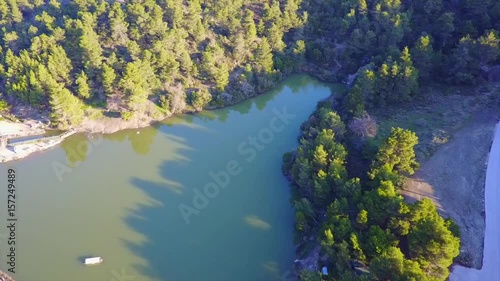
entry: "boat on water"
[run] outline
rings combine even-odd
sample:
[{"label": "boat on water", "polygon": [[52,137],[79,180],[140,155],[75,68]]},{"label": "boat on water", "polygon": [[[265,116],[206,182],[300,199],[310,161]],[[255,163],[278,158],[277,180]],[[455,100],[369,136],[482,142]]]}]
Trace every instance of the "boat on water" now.
[{"label": "boat on water", "polygon": [[86,258],[84,261],[84,264],[87,265],[95,265],[99,264],[103,262],[103,259],[100,257],[94,257],[90,258]]}]

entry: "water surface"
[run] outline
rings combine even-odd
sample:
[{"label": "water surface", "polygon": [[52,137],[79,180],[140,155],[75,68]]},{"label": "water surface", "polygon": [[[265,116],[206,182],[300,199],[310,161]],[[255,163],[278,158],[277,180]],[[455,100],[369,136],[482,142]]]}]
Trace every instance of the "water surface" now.
[{"label": "water surface", "polygon": [[[74,135],[62,143],[60,147],[1,167],[3,176],[7,167],[13,167],[17,172],[17,249],[16,280],[36,281],[41,280],[81,281],[100,280],[110,281],[257,280],[287,280],[294,259],[293,228],[294,215],[289,200],[290,195],[287,181],[281,174],[282,154],[296,147],[300,124],[310,115],[319,100],[328,96],[333,88],[305,76],[294,76],[269,93],[228,108],[171,118],[158,125],[138,130],[128,130],[109,135]],[[105,262],[98,266],[85,267],[81,262],[87,256],[102,256]],[[0,269],[6,270],[6,244],[2,239],[0,246]],[[229,183],[224,176],[218,185],[210,174],[228,174]],[[6,222],[5,205],[2,201],[1,221]],[[1,198],[6,198],[6,188],[1,188]],[[208,184],[208,195],[201,195]]]}]

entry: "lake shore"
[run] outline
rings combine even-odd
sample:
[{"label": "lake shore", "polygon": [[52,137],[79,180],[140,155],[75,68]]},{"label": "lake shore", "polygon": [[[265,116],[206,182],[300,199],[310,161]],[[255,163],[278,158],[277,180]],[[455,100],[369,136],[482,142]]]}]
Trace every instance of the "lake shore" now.
[{"label": "lake shore", "polygon": [[[77,126],[69,128],[77,133],[98,134],[109,134],[128,129],[137,129],[147,127],[153,125],[169,118],[175,115],[184,114],[193,114],[200,111],[190,107],[186,108],[181,112],[172,113],[158,112],[154,103],[150,102],[144,106],[148,109],[143,112],[136,113],[128,120],[116,117],[109,117],[105,115],[106,111],[102,111],[102,116],[95,118],[87,117],[82,123]],[[14,122],[0,121],[0,138],[14,138],[45,134],[44,125],[40,120],[48,120],[48,116],[43,116],[35,114],[32,116],[28,115],[22,122]],[[25,158],[35,153],[47,150],[56,146],[62,141],[42,144],[31,144],[21,147],[22,153],[17,153],[11,149],[0,146],[0,163],[13,161]],[[298,73],[289,75],[274,87],[273,89],[282,84],[285,80],[295,76],[307,76],[327,84],[330,84],[326,78],[316,73],[311,73],[305,70],[302,74]],[[249,96],[241,100],[234,100],[223,106],[214,106],[208,107],[203,110],[214,110],[231,106],[256,97],[263,93]],[[23,111],[29,111],[23,107]],[[8,128],[8,133],[4,128]]]},{"label": "lake shore", "polygon": [[[110,134],[122,130],[143,128],[170,117],[171,115],[160,118],[149,117],[145,116],[138,116],[128,121],[118,118],[103,117],[96,120],[86,120],[78,126],[72,129],[75,133],[104,134]],[[54,147],[61,143],[66,137],[54,140],[37,142],[16,146],[15,150],[12,146],[0,146],[0,164],[25,158],[35,153],[44,151]],[[4,121],[0,121],[0,138],[9,139],[26,137],[30,136],[41,135],[45,133],[44,126],[37,121],[29,119],[19,123]]]},{"label": "lake shore", "polygon": [[[199,113],[178,115],[147,128],[125,130],[109,135],[98,135],[76,134],[56,147],[12,164],[19,176],[18,196],[24,203],[22,209],[23,231],[18,239],[24,243],[15,254],[23,259],[23,270],[13,277],[22,280],[69,280],[111,280],[122,272],[139,280],[226,280],[243,275],[252,280],[291,279],[294,251],[292,226],[294,215],[290,207],[288,184],[281,174],[281,159],[283,154],[296,146],[296,136],[302,122],[307,119],[319,101],[329,96],[331,92],[329,87],[311,78],[284,81],[283,87],[269,93],[227,108]],[[205,198],[206,186],[219,185],[219,195],[215,198],[206,197],[210,204],[204,208],[192,203],[197,193]],[[81,265],[81,256],[101,256],[107,261],[93,271]],[[230,174],[230,183],[226,184],[211,177],[212,173],[223,174],[234,170],[234,163],[240,172]],[[199,215],[189,215],[188,224],[179,206],[186,206],[200,211]],[[248,142],[255,137],[265,148],[261,152]],[[55,227],[44,227],[46,217],[59,223]],[[224,230],[200,236],[200,231],[210,228]],[[55,259],[39,259],[36,253],[50,253]],[[221,258],[206,262],[216,252],[221,253]],[[274,139],[268,142],[265,134],[271,130]],[[58,263],[59,270],[51,270],[50,264]],[[185,267],[198,267],[198,271],[185,271]],[[156,263],[161,259],[169,268]],[[196,254],[187,250],[197,248]],[[259,141],[264,131],[264,142]],[[114,200],[118,193],[121,200]],[[260,252],[259,247],[269,250]],[[250,158],[255,150],[255,158]]]},{"label": "lake shore", "polygon": [[7,281],[14,281],[14,279],[6,273],[0,270],[0,278],[1,276],[2,280]]}]

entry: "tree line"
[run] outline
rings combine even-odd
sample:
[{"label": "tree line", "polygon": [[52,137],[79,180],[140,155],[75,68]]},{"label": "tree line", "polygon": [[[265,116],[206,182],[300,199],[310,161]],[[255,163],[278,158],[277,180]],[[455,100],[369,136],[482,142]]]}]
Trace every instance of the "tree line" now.
[{"label": "tree line", "polygon": [[104,1],[100,0],[81,1],[0,0],[0,86],[2,90],[0,97],[2,104],[6,101],[11,105],[22,104],[49,111],[54,125],[61,127],[77,126],[86,116],[89,108],[106,109],[113,108],[125,118],[130,118],[133,113],[146,111],[144,104],[148,101],[154,102],[162,113],[177,113],[187,109],[200,110],[210,105],[221,106],[234,103],[264,91],[275,85],[283,75],[276,66],[286,67],[289,74],[305,53],[304,42],[299,40],[287,44],[283,42],[284,33],[303,26],[307,19],[307,13],[299,11],[300,0],[273,1],[261,0],[248,1],[210,0],[201,1],[161,0]]},{"label": "tree line", "polygon": [[340,81],[350,74],[357,73],[356,78],[352,83],[349,95],[351,113],[361,116],[365,107],[369,108],[407,102],[419,94],[419,84],[433,82],[451,84],[477,84],[484,80],[484,75],[492,66],[500,64],[500,2],[492,0],[479,1],[473,0],[432,0],[412,1],[390,0],[350,0],[314,1],[310,0],[304,2],[303,6],[307,7],[309,21],[304,30],[306,45],[306,59],[322,68],[319,74],[324,74],[324,69],[329,69],[332,75],[323,75],[324,77]]},{"label": "tree line", "polygon": [[[346,127],[337,113],[333,111],[331,101],[319,105],[310,119],[302,125],[298,150],[284,155],[283,171],[292,182],[294,191],[295,225],[299,247],[306,247],[310,237],[315,237],[312,243],[319,243],[326,260],[324,264],[331,270],[327,280],[427,280],[431,281],[446,280],[449,275],[448,269],[459,252],[459,228],[451,219],[444,219],[439,215],[433,202],[427,198],[412,204],[406,203],[400,193],[405,177],[414,173],[420,167],[415,158],[414,147],[418,142],[416,134],[408,130],[397,128],[393,128],[388,138],[383,141],[373,159],[366,179],[352,178],[346,166],[348,152],[346,148]],[[306,270],[301,272],[300,279],[305,281],[322,280],[319,271],[310,271]]]},{"label": "tree line", "polygon": [[483,72],[499,62],[500,2],[492,0],[434,0],[412,1],[390,0],[250,0],[189,0],[146,0],[118,1],[0,0],[0,80],[2,111],[10,105],[22,104],[50,112],[53,124],[62,127],[75,126],[89,114],[88,109],[112,109],[128,119],[136,112],[148,112],[144,105],[148,100],[155,103],[157,111],[166,114],[227,105],[266,91],[289,73],[306,71],[333,81],[341,81],[349,74],[357,73],[348,96],[351,114],[361,115],[365,108],[409,101],[418,94],[418,84],[433,81],[464,84],[476,83]]}]

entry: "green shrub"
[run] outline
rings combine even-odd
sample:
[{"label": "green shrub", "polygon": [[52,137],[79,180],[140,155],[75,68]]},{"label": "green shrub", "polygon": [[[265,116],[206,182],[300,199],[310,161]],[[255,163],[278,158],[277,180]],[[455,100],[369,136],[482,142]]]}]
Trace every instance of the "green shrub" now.
[{"label": "green shrub", "polygon": [[121,115],[122,119],[126,121],[128,121],[132,119],[134,115],[134,112],[128,111],[126,112],[122,112]]},{"label": "green shrub", "polygon": [[4,100],[0,100],[0,111],[5,111],[9,110],[9,106],[7,102]]}]

